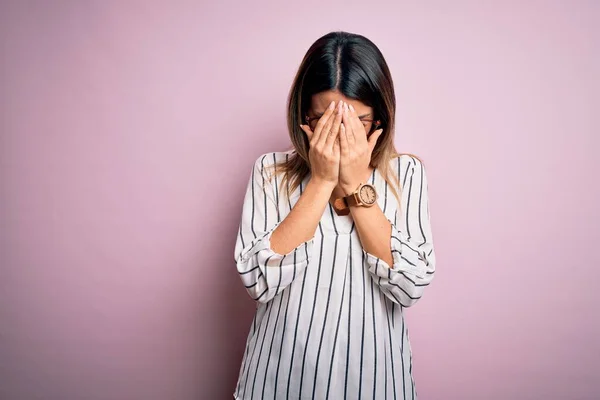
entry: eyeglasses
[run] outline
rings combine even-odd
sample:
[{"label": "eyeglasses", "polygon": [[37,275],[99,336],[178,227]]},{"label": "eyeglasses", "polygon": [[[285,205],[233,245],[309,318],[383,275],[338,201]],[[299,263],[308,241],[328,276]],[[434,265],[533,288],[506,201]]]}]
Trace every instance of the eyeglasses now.
[{"label": "eyeglasses", "polygon": [[[370,129],[368,133],[372,133],[375,130],[380,128],[381,122],[380,120],[376,120],[364,118],[360,118],[361,121],[365,127],[366,129],[368,126],[368,124],[372,124]],[[305,121],[313,131],[316,127],[316,121],[318,121],[321,117],[322,116],[316,117],[310,117],[307,115],[305,115]]]}]

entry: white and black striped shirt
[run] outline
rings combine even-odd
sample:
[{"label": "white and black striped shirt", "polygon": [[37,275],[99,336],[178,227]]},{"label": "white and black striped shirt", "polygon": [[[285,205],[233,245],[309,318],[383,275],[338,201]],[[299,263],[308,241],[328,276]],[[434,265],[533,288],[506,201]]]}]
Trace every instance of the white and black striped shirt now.
[{"label": "white and black striped shirt", "polygon": [[275,253],[270,247],[271,233],[291,210],[310,178],[310,173],[289,198],[282,194],[280,175],[269,184],[263,173],[266,165],[288,158],[294,150],[263,154],[256,161],[247,187],[234,254],[239,275],[249,294],[256,302],[257,307],[247,340],[234,397],[240,399],[417,399],[417,394],[412,374],[412,354],[402,308],[411,306],[422,296],[424,288],[432,281],[435,270],[435,254],[433,246],[425,170],[419,159],[406,155],[391,159],[390,164],[396,171],[402,184],[401,208],[376,168],[369,179],[379,193],[378,203],[392,225],[390,241],[394,263],[391,268],[381,259],[363,250],[351,215],[338,216],[328,202],[314,236],[285,255]]}]

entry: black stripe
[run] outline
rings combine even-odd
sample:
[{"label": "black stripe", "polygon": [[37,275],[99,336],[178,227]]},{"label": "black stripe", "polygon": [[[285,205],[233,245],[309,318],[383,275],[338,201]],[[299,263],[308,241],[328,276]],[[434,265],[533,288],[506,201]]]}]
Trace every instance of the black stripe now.
[{"label": "black stripe", "polygon": [[413,166],[410,179],[409,190],[407,203],[406,218],[407,237],[409,240],[411,236],[410,231],[409,217],[410,213],[411,197],[413,185],[413,183],[414,167]]},{"label": "black stripe", "polygon": [[256,280],[253,284],[249,285],[245,285],[245,288],[251,288],[255,286],[258,282],[258,280]]},{"label": "black stripe", "polygon": [[400,314],[401,318],[402,326],[401,344],[400,345],[401,353],[400,360],[401,358],[402,372],[402,388],[403,398],[404,400],[406,399],[405,386],[405,376],[404,355],[404,319],[402,311]]},{"label": "black stripe", "polygon": [[[412,356],[410,352],[408,353],[409,357],[409,372],[411,387],[412,400],[414,400],[415,396],[415,386],[413,378],[412,369]],[[410,342],[408,327],[405,326],[406,332],[406,339],[407,343],[411,343]]]},{"label": "black stripe", "polygon": [[[267,274],[269,267],[269,265],[268,264],[270,260],[274,255],[275,254],[271,254],[265,261],[264,266],[264,275],[265,285],[267,286],[267,290],[269,287],[267,278]],[[261,251],[264,250],[269,250],[267,249],[262,249]],[[257,254],[261,252],[259,251],[259,252]]]},{"label": "black stripe", "polygon": [[[397,187],[399,191],[400,203],[398,206],[396,210],[396,215],[399,207],[401,210],[402,202],[402,195],[404,187],[403,183],[402,185],[400,184],[401,174],[401,157],[397,157]],[[396,218],[395,220],[395,224],[397,224]]]},{"label": "black stripe", "polygon": [[401,241],[401,239],[394,235],[393,237],[392,235],[392,239],[395,239],[401,245],[403,245],[407,247],[418,255],[420,256],[421,254],[422,253],[413,248],[408,244],[404,242]]},{"label": "black stripe", "polygon": [[251,272],[259,268],[259,265],[256,266],[251,269],[247,271],[241,272],[238,273],[241,275],[243,275]]},{"label": "black stripe", "polygon": [[[263,353],[263,349],[267,332],[268,330],[270,320],[272,311],[273,310],[273,306],[272,305],[269,309],[268,315],[267,316],[267,320],[263,337],[258,355],[258,359],[256,365],[253,382],[251,390],[251,396],[253,399],[254,395],[254,392],[256,380],[257,375],[258,375],[261,357]],[[274,302],[270,302],[267,304],[271,304]]]},{"label": "black stripe", "polygon": [[257,298],[253,298],[254,301],[259,301],[262,297],[264,294],[268,292],[268,286]]},{"label": "black stripe", "polygon": [[258,313],[259,311],[263,309],[263,308],[260,303],[256,303],[255,317],[253,321],[253,332],[252,334],[256,333],[256,324]]},{"label": "black stripe", "polygon": [[[290,393],[290,387],[292,371],[293,371],[295,351],[296,349],[298,329],[303,301],[303,298],[307,273],[306,271],[305,271],[302,283],[299,302],[298,307],[296,323],[293,343],[292,352],[290,360],[290,364],[288,376],[286,396],[286,399],[289,399]],[[308,250],[306,250],[306,254],[308,258]]]},{"label": "black stripe", "polygon": [[349,360],[350,353],[351,331],[352,299],[352,288],[353,282],[352,278],[353,268],[352,259],[353,261],[352,244],[352,235],[350,235],[349,242],[349,252],[350,256],[349,261],[349,272],[350,278],[349,287],[349,291],[348,322],[348,327],[347,332],[348,336],[347,345],[346,361],[345,370],[344,398],[345,400],[347,397],[348,383],[349,365],[350,361]]},{"label": "black stripe", "polygon": [[[375,178],[374,169],[372,176],[372,184],[375,185]],[[378,284],[380,287],[381,283],[381,277],[378,277]],[[386,193],[385,198],[387,201],[387,182],[386,185]],[[385,205],[384,208],[385,210]]]},{"label": "black stripe", "polygon": [[[283,256],[281,260],[280,260],[278,272],[279,272],[279,276],[278,283],[276,288],[275,295],[276,296],[278,295],[280,290],[282,277],[282,266],[286,256]],[[269,267],[264,267],[267,268]]]},{"label": "black stripe", "polygon": [[[254,356],[259,338],[261,329],[262,327],[262,323],[259,326],[252,352],[252,354],[248,363],[248,367],[245,373],[244,372],[245,379],[242,398],[244,398],[246,393],[246,390],[249,378],[250,371],[250,367],[254,358]],[[266,304],[266,309],[267,307],[268,309],[271,304],[270,302]],[[261,321],[262,322],[262,318]]]},{"label": "black stripe", "polygon": [[398,209],[402,209],[402,199],[403,185],[401,188],[400,181],[401,172],[400,167],[401,163],[400,161],[401,157],[398,157],[398,164],[397,162],[398,168],[397,172],[398,178],[397,186],[399,190],[399,192],[400,202],[394,213],[394,225],[397,226],[397,221]]},{"label": "black stripe", "polygon": [[[391,271],[388,267],[387,272],[388,270],[388,284],[395,286],[399,288],[410,297],[406,291],[396,284],[391,281]],[[387,293],[389,293],[399,304],[404,305],[396,296],[393,291],[388,288],[385,288]],[[376,275],[380,278],[381,278],[379,274],[378,273],[378,267],[380,259],[380,258],[376,257],[375,274]],[[380,287],[384,288],[385,287],[380,285]]]},{"label": "black stripe", "polygon": [[285,338],[287,323],[288,315],[289,303],[292,292],[293,285],[291,285],[287,291],[286,306],[284,314],[283,326],[282,331],[279,350],[277,366],[275,376],[274,390],[277,391],[279,374],[280,367],[282,355],[283,345]]},{"label": "black stripe", "polygon": [[[280,366],[281,362],[283,345],[285,337],[287,322],[289,303],[292,292],[293,285],[289,286],[284,317],[283,328],[280,345],[279,354],[275,378],[274,390],[277,390]],[[287,186],[287,192],[289,211],[291,213],[292,207],[289,190],[289,178],[286,182]],[[294,270],[292,282],[295,280],[297,271],[297,262],[296,251],[294,251]],[[301,289],[300,302],[301,304],[304,287],[306,275],[305,273]],[[300,314],[300,309],[301,305],[299,303],[298,314],[298,318],[296,322],[296,333],[297,335],[298,322]],[[306,253],[306,257],[307,263],[309,258],[308,250],[308,246],[304,246]],[[295,348],[296,338],[294,338],[291,363],[293,361],[293,352]],[[300,194],[302,194],[302,182],[300,182]],[[288,398],[289,396],[289,381],[291,375],[288,379]],[[286,155],[286,163],[289,158],[289,152]],[[291,374],[291,364],[290,365],[290,376]]]},{"label": "black stripe", "polygon": [[[256,245],[260,243],[262,239],[266,237],[269,233],[270,232],[265,232],[259,237],[257,236],[256,235],[254,240],[249,243],[253,244],[246,250],[242,251],[243,252],[239,255],[242,256],[243,256],[247,254],[253,250]],[[267,249],[262,249],[265,250]]]},{"label": "black stripe", "polygon": [[429,282],[425,283],[418,283],[413,280],[403,271],[399,271],[404,277],[412,283],[413,283],[413,285],[417,287],[421,287],[428,286],[429,284]]},{"label": "black stripe", "polygon": [[[334,336],[333,348],[331,356],[331,360],[330,364],[328,381],[326,393],[326,399],[330,398],[329,397],[329,393],[331,381],[333,366],[334,358],[336,349],[337,339],[339,331],[340,324],[343,307],[344,301],[344,297],[346,285],[346,274],[344,275],[343,288],[341,297],[340,308],[339,310],[337,324]],[[314,393],[313,396],[314,398]]]},{"label": "black stripe", "polygon": [[373,399],[377,398],[376,394],[377,378],[377,346],[376,323],[375,317],[374,294],[374,281],[371,277],[371,300],[372,306],[373,328],[373,333],[374,355],[374,361],[373,384]]},{"label": "black stripe", "polygon": [[319,228],[321,235],[321,247],[320,251],[318,268],[317,273],[317,278],[315,286],[313,304],[307,335],[306,342],[304,347],[304,351],[302,363],[300,380],[299,395],[298,397],[301,398],[302,396],[303,385],[305,364],[306,364],[306,357],[308,349],[308,343],[310,339],[312,326],[316,304],[318,291],[318,286],[319,282],[322,263],[323,248],[324,242],[324,236],[321,224],[319,221]]},{"label": "black stripe", "polygon": [[262,181],[263,185],[262,186],[264,202],[264,231],[267,231],[268,218],[267,197],[265,186],[264,167],[264,159],[266,158],[266,154],[261,160],[261,171]]},{"label": "black stripe", "polygon": [[281,221],[279,206],[279,191],[278,191],[276,167],[277,165],[276,154],[277,153],[273,152],[274,170],[273,177],[275,185],[275,201],[277,213],[277,217],[278,221]]},{"label": "black stripe", "polygon": [[[411,381],[412,389],[411,391],[412,395],[412,400],[414,400],[416,395],[415,392],[415,385],[412,372],[412,356],[410,352],[409,353],[409,372]],[[408,329],[407,329],[406,333],[407,337],[407,342],[411,343],[410,342],[410,341]]]},{"label": "black stripe", "polygon": [[396,296],[393,291],[388,289],[387,292],[388,293],[391,295],[398,304],[404,307],[408,307],[408,305],[406,305],[397,297]]},{"label": "black stripe", "polygon": [[385,215],[387,205],[388,189],[388,184],[386,180],[384,180],[385,187],[384,192],[384,203],[383,212]]},{"label": "black stripe", "polygon": [[366,291],[365,268],[365,254],[366,253],[362,252],[362,260],[363,282],[363,294],[362,298],[363,302],[362,313],[362,327],[361,346],[360,369],[359,384],[358,399],[361,399],[362,387],[363,366],[364,356],[364,348],[365,326],[365,307]]},{"label": "black stripe", "polygon": [[328,292],[327,299],[322,327],[317,354],[317,358],[315,364],[315,372],[314,376],[312,397],[314,398],[315,396],[318,372],[320,357],[323,341],[328,314],[332,290],[331,289],[333,283],[333,279],[335,270],[335,266],[336,262],[338,240],[339,236],[336,228],[334,218],[333,209],[328,201],[331,218],[334,223],[334,227],[336,235],[335,238],[333,258],[329,287],[330,288]]},{"label": "black stripe", "polygon": [[403,181],[403,186],[405,186],[407,177],[410,163],[409,164],[408,166],[407,164],[407,170],[406,168],[405,175]]},{"label": "black stripe", "polygon": [[333,212],[333,208],[330,202],[328,200],[328,208],[330,212],[332,224],[333,224],[334,230],[337,238],[338,234],[339,235],[335,221],[335,218]]},{"label": "black stripe", "polygon": [[[270,361],[271,356],[274,342],[275,342],[275,335],[277,330],[280,312],[281,310],[281,306],[283,302],[283,296],[278,296],[279,300],[279,305],[272,334],[271,341],[267,358],[267,363],[265,367],[265,373],[263,381],[262,394],[261,398],[265,398],[265,391],[266,383]],[[276,390],[276,386],[274,389]],[[280,275],[281,277],[281,272]]]},{"label": "black stripe", "polygon": [[401,257],[403,259],[409,264],[416,267],[417,265],[410,261],[405,257],[402,254]]},{"label": "black stripe", "polygon": [[419,207],[419,214],[418,212],[419,217],[418,220],[420,229],[423,239],[424,242],[427,242],[427,239],[423,229],[422,220],[422,214],[421,216],[422,208],[423,186],[423,165],[420,161],[419,163],[420,169],[420,184],[419,203],[418,201]]},{"label": "black stripe", "polygon": [[[393,382],[393,387],[394,399],[396,400],[397,396],[396,395],[396,383],[395,379],[394,358],[393,349],[392,334],[392,330],[390,325],[390,321],[389,314],[387,308],[387,301],[383,301],[386,306],[386,315],[388,327],[389,340],[390,354],[390,359],[391,367]],[[392,302],[391,302],[392,306],[392,314],[393,312],[394,303]]]},{"label": "black stripe", "polygon": [[[388,372],[388,364],[387,355],[385,351],[385,336],[383,341],[384,343],[384,395],[387,400],[387,398]],[[383,291],[378,291],[379,295],[379,299],[380,303],[383,302],[385,309],[384,311],[387,317],[387,301],[383,301],[386,299],[382,299],[382,296],[385,297],[382,292]],[[388,321],[388,330],[389,328],[389,319]],[[392,358],[391,361],[393,360]]]},{"label": "black stripe", "polygon": [[254,226],[255,214],[255,170],[256,170],[255,166],[253,166],[251,176],[251,183],[250,181],[252,197],[251,195],[252,206],[251,209],[252,210],[251,219],[251,230],[255,239],[257,236]]},{"label": "black stripe", "polygon": [[393,281],[389,281],[389,284],[393,286],[398,287],[401,291],[405,293],[406,296],[412,300],[417,300],[421,298],[421,296],[413,297],[407,293],[405,289],[404,289],[400,286],[394,282]]},{"label": "black stripe", "polygon": [[258,311],[258,307],[255,311],[251,327],[247,341],[245,346],[245,350],[242,364],[240,370],[240,376],[238,377],[238,381],[236,387],[236,393],[240,394],[239,393],[242,379],[244,377],[244,373],[248,359],[249,349],[251,340],[250,339],[254,334],[255,330],[256,320]]},{"label": "black stripe", "polygon": [[[289,212],[291,212],[292,208],[292,207],[289,190],[289,179],[287,179],[286,182],[286,186],[287,186],[286,190],[287,192]],[[294,264],[292,282],[295,280],[297,271],[296,258],[296,250],[294,250]],[[288,161],[289,157],[289,153],[286,153],[286,164]],[[300,191],[302,194],[301,181],[300,183]]]},{"label": "black stripe", "polygon": [[239,235],[241,242],[241,247],[244,248],[245,248],[245,242],[243,237],[242,228],[242,223],[240,223],[239,226]]}]

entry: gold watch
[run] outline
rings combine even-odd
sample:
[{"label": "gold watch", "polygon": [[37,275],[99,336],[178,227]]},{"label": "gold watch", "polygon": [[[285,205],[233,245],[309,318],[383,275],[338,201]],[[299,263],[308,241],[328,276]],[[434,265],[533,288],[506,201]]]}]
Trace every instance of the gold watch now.
[{"label": "gold watch", "polygon": [[344,197],[338,198],[334,201],[334,207],[339,215],[346,215],[350,213],[349,206],[359,206],[370,207],[374,205],[378,199],[378,195],[374,185],[366,183],[361,183],[355,191]]}]

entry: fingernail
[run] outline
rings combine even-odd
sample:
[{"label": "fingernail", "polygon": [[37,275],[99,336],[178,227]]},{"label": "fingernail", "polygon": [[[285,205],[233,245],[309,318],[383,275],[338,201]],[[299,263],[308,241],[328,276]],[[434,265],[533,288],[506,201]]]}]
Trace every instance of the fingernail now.
[{"label": "fingernail", "polygon": [[346,114],[348,113],[349,107],[348,109],[348,104],[346,103],[344,103],[344,109]]},{"label": "fingernail", "polygon": [[335,105],[335,101],[332,101],[329,106],[329,109],[332,110],[333,110]]},{"label": "fingernail", "polygon": [[353,106],[350,104],[349,107],[352,112],[354,112],[355,111]]},{"label": "fingernail", "polygon": [[343,109],[343,104],[340,102],[338,106],[338,114],[341,114]]}]

